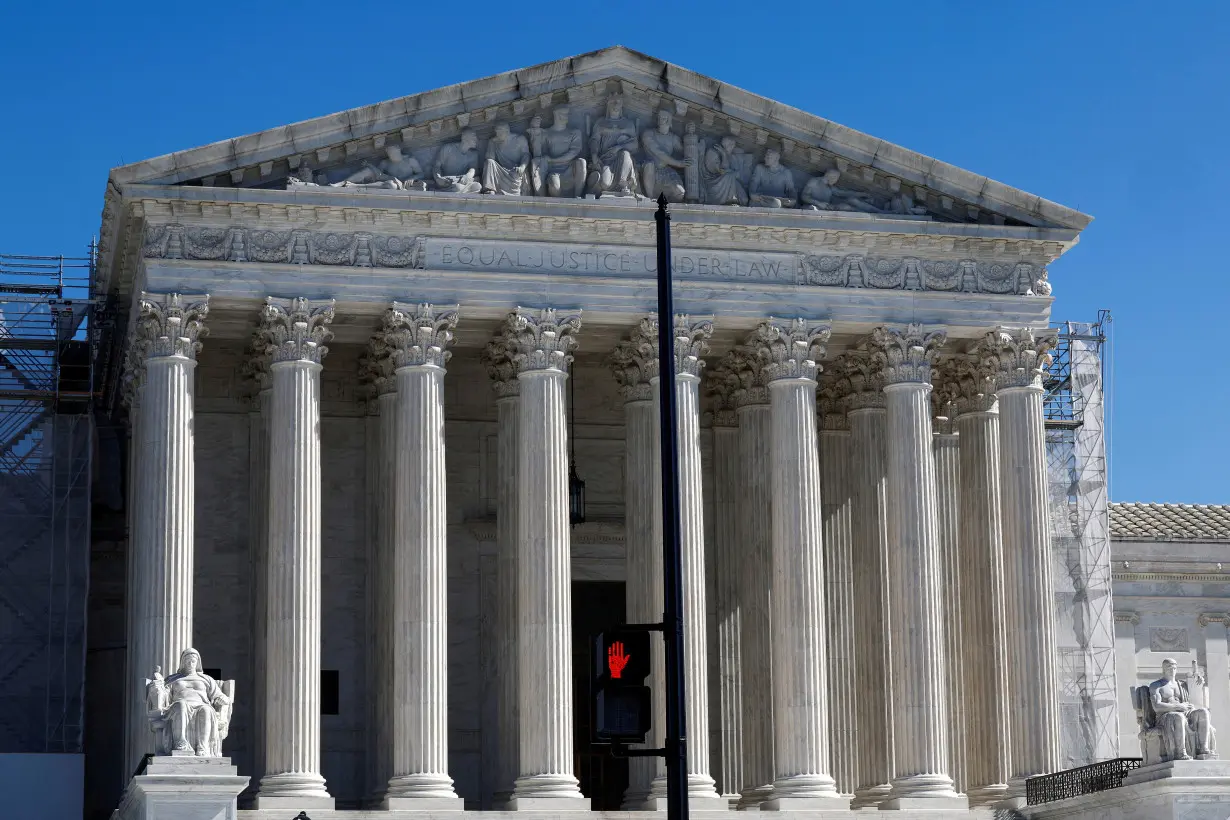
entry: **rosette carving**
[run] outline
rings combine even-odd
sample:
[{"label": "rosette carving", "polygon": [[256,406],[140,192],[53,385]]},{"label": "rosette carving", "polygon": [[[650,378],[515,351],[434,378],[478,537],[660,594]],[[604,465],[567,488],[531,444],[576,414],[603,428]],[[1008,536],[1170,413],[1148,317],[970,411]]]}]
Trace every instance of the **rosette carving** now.
[{"label": "rosette carving", "polygon": [[292,235],[290,231],[253,230],[249,233],[246,251],[248,256],[255,261],[270,263],[282,263],[290,261],[290,251]]},{"label": "rosette carving", "polygon": [[565,371],[572,358],[570,352],[578,346],[575,337],[581,326],[580,310],[560,315],[554,308],[546,308],[536,311],[519,308],[506,319],[505,332],[514,345],[514,360],[519,373],[550,370]]},{"label": "rosette carving", "polygon": [[143,292],[139,301],[139,314],[136,331],[138,339],[148,343],[140,348],[146,358],[179,357],[194,359],[201,346],[199,339],[208,333],[204,321],[208,313],[208,295],[156,294]]},{"label": "rosette carving", "polygon": [[815,379],[821,369],[816,360],[824,356],[825,349],[824,344],[831,336],[831,326],[802,319],[785,320],[770,318],[767,322],[762,322],[749,340],[749,344],[765,362],[766,382],[782,379]]},{"label": "rosette carving", "polygon": [[443,368],[452,355],[448,348],[453,339],[453,332],[458,320],[458,306],[436,307],[426,303],[411,305],[394,301],[385,314],[383,320],[383,343],[388,347],[394,368],[431,366]]},{"label": "rosette carving", "polygon": [[912,323],[904,327],[890,327],[884,326],[874,329],[870,342],[884,357],[884,372],[885,384],[916,383],[930,384],[932,366],[937,359],[939,349],[947,340],[946,332],[939,329],[928,329],[921,325]]},{"label": "rosette carving", "polygon": [[1052,359],[1049,351],[1053,349],[1057,341],[1056,332],[1046,329],[1036,331],[1030,328],[1014,329],[999,328],[985,336],[982,346],[987,352],[989,361],[994,364],[997,390],[1015,387],[1031,387],[1041,389],[1043,371]]},{"label": "rosette carving", "polygon": [[301,297],[285,299],[267,296],[266,303],[261,312],[260,332],[264,349],[274,363],[293,361],[306,361],[319,364],[327,354],[328,350],[323,344],[334,336],[328,328],[334,317],[334,300],[311,300]]}]

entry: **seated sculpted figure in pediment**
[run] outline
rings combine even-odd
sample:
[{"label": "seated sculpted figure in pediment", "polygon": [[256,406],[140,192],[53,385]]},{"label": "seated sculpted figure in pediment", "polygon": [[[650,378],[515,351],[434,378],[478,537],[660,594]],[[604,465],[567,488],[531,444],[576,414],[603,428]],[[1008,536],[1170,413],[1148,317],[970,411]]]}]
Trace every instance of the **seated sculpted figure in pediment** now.
[{"label": "seated sculpted figure in pediment", "polygon": [[747,206],[749,200],[747,190],[740,173],[740,159],[743,155],[737,150],[735,138],[731,135],[726,135],[716,144],[709,147],[705,152],[702,168],[702,174],[707,190],[706,202],[710,204]]},{"label": "seated sculpted figure in pediment", "polygon": [[535,195],[557,197],[562,195],[583,196],[587,175],[587,162],[581,155],[584,148],[584,138],[581,130],[568,127],[570,108],[564,105],[552,109],[553,123],[549,129],[541,128],[541,116],[533,117],[527,133],[532,157],[530,177],[531,187]]},{"label": "seated sculpted figure in pediment", "polygon": [[419,162],[412,156],[403,155],[401,146],[393,144],[385,147],[386,157],[377,164],[364,161],[361,168],[340,181],[331,184],[331,187],[353,187],[375,189],[414,190],[426,190],[426,184],[423,180],[423,170]]},{"label": "seated sculpted figure in pediment", "polygon": [[777,208],[793,208],[797,203],[796,188],[792,172],[780,164],[780,153],[774,149],[768,149],[765,154],[764,163],[756,166],[749,185],[750,204],[754,206]]},{"label": "seated sculpted figure in pediment", "polygon": [[606,106],[606,116],[600,118],[594,123],[590,138],[591,167],[588,186],[589,192],[597,195],[608,194],[622,196],[636,195],[637,182],[632,154],[637,148],[637,138],[635,122],[624,116],[623,96],[613,95],[608,98]]},{"label": "seated sculpted figure in pediment", "polygon": [[482,187],[477,179],[478,171],[477,135],[470,129],[464,129],[459,142],[446,144],[440,148],[432,169],[436,190],[454,193],[479,193]]},{"label": "seated sculpted figure in pediment", "polygon": [[679,170],[692,166],[692,160],[683,156],[683,144],[681,138],[671,132],[673,116],[670,110],[662,109],[657,112],[657,128],[644,131],[641,138],[647,159],[642,168],[643,191],[648,198],[655,199],[661,194],[671,203],[683,202],[685,194],[685,185]]},{"label": "seated sculpted figure in pediment", "polygon": [[195,649],[188,648],[181,653],[179,669],[165,680],[156,666],[153,677],[145,682],[147,714],[156,737],[155,754],[186,753],[204,757],[221,757],[221,743],[228,733],[233,701],[233,681],[224,681],[221,685],[201,670],[201,656]]},{"label": "seated sculpted figure in pediment", "polygon": [[487,153],[483,168],[482,181],[482,192],[516,196],[521,195],[526,172],[530,159],[530,150],[526,136],[512,134],[510,127],[507,123],[500,123],[495,126],[495,134],[488,144]]}]

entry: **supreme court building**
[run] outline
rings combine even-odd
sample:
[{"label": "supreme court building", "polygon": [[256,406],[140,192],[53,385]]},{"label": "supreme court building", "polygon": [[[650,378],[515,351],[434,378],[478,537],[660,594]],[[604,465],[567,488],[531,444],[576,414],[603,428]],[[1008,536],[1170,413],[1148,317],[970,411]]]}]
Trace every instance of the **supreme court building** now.
[{"label": "supreme court building", "polygon": [[[130,427],[123,675],[89,692],[89,720],[104,727],[114,763],[90,776],[121,790],[153,745],[142,682],[195,646],[209,675],[235,682],[234,712],[222,751],[250,781],[238,804],[260,819],[354,809],[571,811],[657,808],[665,784],[655,759],[614,760],[589,744],[588,636],[618,623],[658,621],[662,596],[657,434],[657,344],[667,330],[677,359],[690,796],[694,809],[933,809],[991,817],[986,807],[1020,804],[1025,778],[1062,769],[1041,374],[1054,340],[1047,266],[1075,245],[1090,216],[634,51],[617,47],[163,156],[112,170],[104,204],[100,275],[116,316],[105,389]],[[653,207],[659,194],[672,200],[676,323],[657,327]]]}]

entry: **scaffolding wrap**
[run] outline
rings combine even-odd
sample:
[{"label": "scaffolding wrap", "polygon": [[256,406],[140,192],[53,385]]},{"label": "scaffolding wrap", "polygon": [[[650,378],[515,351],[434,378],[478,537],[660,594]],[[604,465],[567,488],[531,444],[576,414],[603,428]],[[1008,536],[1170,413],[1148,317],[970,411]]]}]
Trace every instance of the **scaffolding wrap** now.
[{"label": "scaffolding wrap", "polygon": [[93,435],[92,408],[93,401],[91,295],[96,250],[92,242],[88,258],[0,256],[0,692],[0,752],[76,753],[82,750],[86,606],[88,586]]},{"label": "scaffolding wrap", "polygon": [[1058,343],[1044,381],[1052,549],[1056,599],[1057,667],[1060,686],[1064,768],[1072,768],[1119,757],[1114,662],[1114,634],[1108,509],[1104,385],[1104,366],[1111,353],[1106,334],[1110,316],[1103,310],[1095,324],[1065,323],[1060,326]]}]

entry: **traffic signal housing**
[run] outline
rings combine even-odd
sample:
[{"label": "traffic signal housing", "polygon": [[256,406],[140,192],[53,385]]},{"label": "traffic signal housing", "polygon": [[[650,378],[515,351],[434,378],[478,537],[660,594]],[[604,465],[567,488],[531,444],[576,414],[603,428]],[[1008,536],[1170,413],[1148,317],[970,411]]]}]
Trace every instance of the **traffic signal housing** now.
[{"label": "traffic signal housing", "polygon": [[650,629],[616,629],[599,634],[594,640],[591,699],[594,716],[593,722],[595,741],[602,743],[620,742],[627,743],[642,743],[650,730],[652,710],[651,689],[643,683],[650,671]]}]

